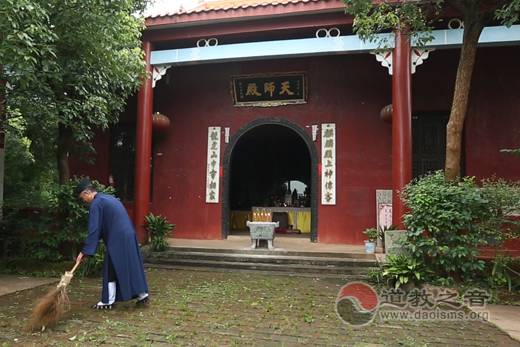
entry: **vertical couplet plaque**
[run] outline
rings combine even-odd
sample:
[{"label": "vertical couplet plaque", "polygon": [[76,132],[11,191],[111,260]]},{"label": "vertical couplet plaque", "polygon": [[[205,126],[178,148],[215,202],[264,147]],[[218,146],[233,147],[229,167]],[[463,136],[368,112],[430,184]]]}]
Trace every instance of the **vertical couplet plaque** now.
[{"label": "vertical couplet plaque", "polygon": [[220,177],[219,173],[220,169],[220,151],[221,127],[208,127],[208,138],[207,161],[206,191],[206,203],[219,203],[219,181]]},{"label": "vertical couplet plaque", "polygon": [[326,123],[321,126],[322,130],[321,137],[321,152],[322,172],[321,183],[322,181],[321,192],[321,199],[322,205],[336,205],[336,127],[334,123]]}]

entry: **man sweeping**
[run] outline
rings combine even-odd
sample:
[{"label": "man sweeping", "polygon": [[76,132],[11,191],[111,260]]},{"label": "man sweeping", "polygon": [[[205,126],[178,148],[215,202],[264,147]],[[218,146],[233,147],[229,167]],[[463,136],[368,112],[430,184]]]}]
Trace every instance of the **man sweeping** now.
[{"label": "man sweeping", "polygon": [[116,301],[125,301],[137,298],[136,304],[146,304],[149,298],[147,282],[134,228],[125,208],[119,200],[113,196],[97,192],[89,179],[82,179],[74,190],[74,194],[89,205],[88,232],[83,249],[77,257],[77,262],[81,262],[84,256],[90,256],[95,254],[99,240],[103,240],[106,246],[106,251],[103,269],[103,285],[100,301],[91,307],[95,309],[112,309]]}]

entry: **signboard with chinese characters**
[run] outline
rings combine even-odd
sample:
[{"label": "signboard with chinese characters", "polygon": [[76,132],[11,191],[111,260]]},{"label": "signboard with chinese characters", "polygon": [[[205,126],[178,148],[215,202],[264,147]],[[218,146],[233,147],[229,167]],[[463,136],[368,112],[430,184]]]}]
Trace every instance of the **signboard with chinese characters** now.
[{"label": "signboard with chinese characters", "polygon": [[322,164],[322,175],[321,179],[322,185],[321,189],[322,195],[321,201],[323,205],[336,205],[336,128],[334,123],[330,123],[328,124],[322,124],[321,150],[322,156],[321,160]]},{"label": "signboard with chinese characters", "polygon": [[206,203],[219,203],[219,182],[220,160],[220,151],[221,127],[208,127],[208,139],[207,162],[206,191]]},{"label": "signboard with chinese characters", "polygon": [[261,75],[232,76],[232,89],[234,106],[275,106],[291,104],[299,104],[306,103],[307,94],[306,77],[304,73],[300,72],[293,73]]},{"label": "signboard with chinese characters", "polygon": [[376,190],[376,212],[377,214],[376,219],[376,223],[378,230],[384,229],[385,230],[389,228],[392,224],[392,190]]}]

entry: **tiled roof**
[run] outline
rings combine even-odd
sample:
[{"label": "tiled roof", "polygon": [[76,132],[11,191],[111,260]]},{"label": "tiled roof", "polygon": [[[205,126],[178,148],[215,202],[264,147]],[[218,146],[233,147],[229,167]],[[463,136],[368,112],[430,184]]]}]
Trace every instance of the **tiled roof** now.
[{"label": "tiled roof", "polygon": [[162,17],[185,14],[192,14],[205,12],[222,11],[226,11],[239,9],[258,8],[273,6],[286,6],[292,4],[316,3],[324,0],[280,0],[276,1],[254,0],[212,0],[208,1],[204,1],[197,5],[193,6],[190,8],[183,6],[177,6],[165,3],[149,10],[146,14],[146,18],[153,18]]}]

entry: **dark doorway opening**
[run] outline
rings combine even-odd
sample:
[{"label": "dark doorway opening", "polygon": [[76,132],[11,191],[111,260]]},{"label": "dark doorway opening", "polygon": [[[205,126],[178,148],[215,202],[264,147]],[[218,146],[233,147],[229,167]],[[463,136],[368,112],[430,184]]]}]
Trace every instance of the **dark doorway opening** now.
[{"label": "dark doorway opening", "polygon": [[[316,240],[316,195],[317,161],[314,145],[304,130],[289,122],[268,119],[257,121],[240,130],[233,138],[226,151],[224,162],[223,238],[230,234],[243,233],[248,231],[244,221],[253,219],[253,209],[271,208],[273,221],[279,221],[281,226],[287,227],[287,233],[298,233],[303,237],[310,237],[312,241]],[[296,218],[299,223],[293,223]],[[300,227],[305,222],[305,227]]]},{"label": "dark doorway opening", "polygon": [[[286,127],[274,125],[263,125],[251,130],[238,141],[231,156],[230,167],[230,206],[232,210],[249,210],[254,206],[262,207],[275,206],[283,206],[310,207],[311,163],[309,154],[304,142],[298,134]],[[291,201],[286,200],[286,195],[291,195]]]}]

